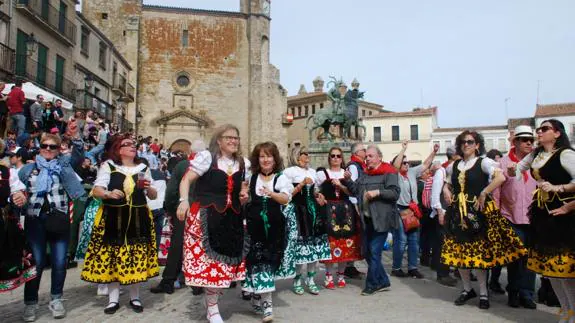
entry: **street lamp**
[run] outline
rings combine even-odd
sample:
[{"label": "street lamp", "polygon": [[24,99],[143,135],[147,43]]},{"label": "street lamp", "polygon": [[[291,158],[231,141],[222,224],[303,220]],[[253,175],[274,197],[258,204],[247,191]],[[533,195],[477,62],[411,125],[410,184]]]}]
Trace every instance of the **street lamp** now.
[{"label": "street lamp", "polygon": [[87,73],[84,79],[84,84],[86,89],[88,89],[92,88],[93,84],[94,84],[94,80],[91,73]]},{"label": "street lamp", "polygon": [[31,56],[36,52],[38,44],[37,40],[35,38],[33,33],[31,33],[27,38],[25,42],[28,56]]}]

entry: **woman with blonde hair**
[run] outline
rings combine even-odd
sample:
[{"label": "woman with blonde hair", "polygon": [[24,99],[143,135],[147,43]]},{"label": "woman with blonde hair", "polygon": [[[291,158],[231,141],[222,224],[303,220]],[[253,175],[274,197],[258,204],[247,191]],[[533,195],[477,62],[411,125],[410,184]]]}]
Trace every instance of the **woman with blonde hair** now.
[{"label": "woman with blonde hair", "polygon": [[307,269],[307,276],[305,280],[309,293],[315,295],[319,295],[319,289],[314,280],[318,262],[324,260],[331,260],[331,255],[327,235],[325,228],[325,212],[320,212],[320,206],[325,205],[325,200],[323,196],[317,189],[316,185],[317,179],[317,175],[315,170],[309,167],[309,153],[305,147],[295,147],[292,151],[290,162],[293,165],[284,171],[284,175],[290,180],[294,187],[292,195],[292,203],[294,204],[298,229],[298,238],[295,251],[296,274],[293,284],[293,292],[301,296],[304,292],[304,288],[301,281],[301,276],[306,265]]},{"label": "woman with blonde hair", "polygon": [[[250,162],[241,155],[240,134],[237,127],[227,124],[216,129],[209,144],[209,150],[200,152],[190,161],[190,165],[180,184],[180,203],[177,210],[177,215],[181,222],[185,220],[183,269],[187,285],[205,288],[205,299],[208,319],[211,323],[223,322],[218,307],[218,298],[224,288],[228,288],[232,282],[245,280],[245,257],[250,245],[243,225],[242,206],[248,200],[248,187],[245,181],[249,176]],[[190,186],[195,181],[195,202],[190,206],[188,199]]]}]

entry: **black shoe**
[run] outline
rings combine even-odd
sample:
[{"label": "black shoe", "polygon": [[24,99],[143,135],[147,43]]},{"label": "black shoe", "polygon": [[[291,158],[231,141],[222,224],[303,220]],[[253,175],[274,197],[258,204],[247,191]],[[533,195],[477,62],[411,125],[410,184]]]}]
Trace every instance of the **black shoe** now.
[{"label": "black shoe", "polygon": [[203,294],[204,291],[202,287],[194,287],[196,286],[190,288],[192,288],[192,294],[195,296]]},{"label": "black shoe", "polygon": [[162,280],[157,286],[151,288],[149,292],[156,294],[164,293],[169,294],[173,294],[174,292],[174,286],[173,282],[167,281]]},{"label": "black shoe", "polygon": [[[116,312],[119,308],[120,307],[118,302],[110,302],[107,307],[104,309],[104,313],[107,314],[112,314],[116,313]],[[112,304],[114,304],[113,306],[109,306]]]},{"label": "black shoe", "polygon": [[[129,304],[131,308],[132,308],[134,312],[138,313],[142,313],[143,311],[143,305],[142,305],[140,300],[138,299],[133,299],[135,300],[130,300]],[[140,304],[137,304],[138,303]]]},{"label": "black shoe", "polygon": [[252,293],[247,292],[243,291],[242,290],[241,295],[242,299],[246,301],[250,301],[252,297]]},{"label": "black shoe", "polygon": [[376,292],[380,292],[389,291],[391,286],[388,282],[388,284],[380,286],[376,288],[375,289]]},{"label": "black shoe", "polygon": [[356,279],[361,278],[362,272],[359,271],[356,267],[352,266],[345,268],[344,273],[345,276],[351,279]]},{"label": "black shoe", "polygon": [[514,292],[512,292],[508,294],[508,306],[515,308],[518,308],[520,305],[519,297],[518,293]]},{"label": "black shoe", "polygon": [[505,294],[505,291],[497,281],[496,281],[489,283],[489,288],[493,293],[497,294],[501,294],[501,295]]},{"label": "black shoe", "polygon": [[78,265],[79,264],[75,261],[72,260],[68,261],[67,265],[67,269],[76,268]]},{"label": "black shoe", "polygon": [[400,269],[396,269],[398,270],[393,270],[391,271],[391,275],[396,277],[403,278],[408,276],[407,274]]},{"label": "black shoe", "polygon": [[536,303],[531,299],[521,298],[519,298],[519,302],[522,307],[529,309],[536,309],[537,307]]},{"label": "black shoe", "polygon": [[455,305],[459,306],[463,305],[469,300],[473,298],[477,297],[477,295],[473,288],[469,291],[462,291],[460,295],[455,301]]},{"label": "black shoe", "polygon": [[362,296],[370,296],[376,293],[377,291],[377,289],[375,288],[367,288],[367,287],[363,289],[361,293]]},{"label": "black shoe", "polygon": [[408,276],[414,278],[419,279],[423,279],[424,277],[424,275],[419,272],[418,269],[411,269],[413,270],[408,270]]},{"label": "black shoe", "polygon": [[450,276],[447,276],[443,277],[439,277],[437,278],[437,282],[442,285],[450,287],[455,287],[457,284],[458,280]]},{"label": "black shoe", "polygon": [[489,309],[490,305],[490,304],[489,300],[487,296],[481,296],[479,302],[479,308],[482,309]]}]

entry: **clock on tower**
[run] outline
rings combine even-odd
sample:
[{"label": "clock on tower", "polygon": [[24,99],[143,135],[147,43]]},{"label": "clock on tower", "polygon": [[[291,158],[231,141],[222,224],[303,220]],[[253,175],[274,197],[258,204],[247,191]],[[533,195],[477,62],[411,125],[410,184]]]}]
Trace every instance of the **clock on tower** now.
[{"label": "clock on tower", "polygon": [[262,0],[262,13],[267,16],[270,16],[270,4],[271,0]]}]

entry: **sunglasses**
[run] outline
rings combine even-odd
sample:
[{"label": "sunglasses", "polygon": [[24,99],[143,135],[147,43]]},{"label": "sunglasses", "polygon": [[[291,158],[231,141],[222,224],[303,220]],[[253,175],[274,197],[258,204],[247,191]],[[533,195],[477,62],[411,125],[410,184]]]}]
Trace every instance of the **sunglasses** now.
[{"label": "sunglasses", "polygon": [[541,132],[543,133],[549,131],[549,130],[553,130],[555,129],[551,126],[542,126],[536,129],[536,133]]},{"label": "sunglasses", "polygon": [[407,161],[405,161],[401,164],[405,165],[409,165],[409,162]]},{"label": "sunglasses", "polygon": [[136,146],[136,144],[132,142],[128,142],[121,144],[120,147],[131,147],[135,148]]},{"label": "sunglasses", "polygon": [[519,138],[519,141],[523,143],[527,143],[528,142],[533,143],[534,141],[534,139],[532,138]]},{"label": "sunglasses", "polygon": [[332,154],[331,153],[330,158],[334,159],[335,158],[340,158],[343,156],[339,154]]},{"label": "sunglasses", "polygon": [[240,141],[240,137],[236,136],[222,136],[221,138],[227,141]]},{"label": "sunglasses", "polygon": [[476,143],[475,140],[464,140],[460,143],[463,145],[474,145]]},{"label": "sunglasses", "polygon": [[51,144],[40,144],[40,148],[42,149],[55,150],[59,149],[60,147],[59,145]]}]

